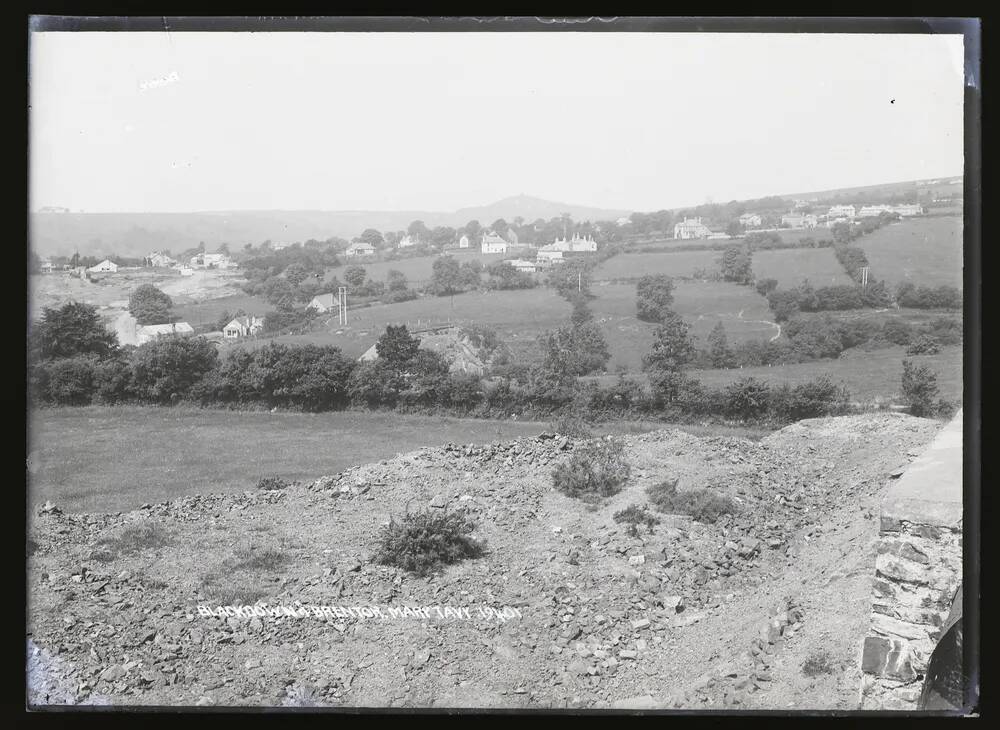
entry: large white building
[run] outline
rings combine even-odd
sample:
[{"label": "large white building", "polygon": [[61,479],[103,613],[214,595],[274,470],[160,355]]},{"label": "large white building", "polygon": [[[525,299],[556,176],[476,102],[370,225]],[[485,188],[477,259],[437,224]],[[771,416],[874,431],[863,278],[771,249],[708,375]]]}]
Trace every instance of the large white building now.
[{"label": "large white building", "polygon": [[798,213],[791,213],[783,215],[781,221],[782,225],[786,225],[792,228],[815,228],[818,224],[818,220],[816,216],[810,214],[806,215]]},{"label": "large white building", "polygon": [[740,224],[747,228],[760,227],[762,224],[762,218],[759,214],[753,213],[745,213],[739,217]]},{"label": "large white building", "polygon": [[484,254],[506,254],[509,246],[508,242],[494,232],[491,231],[483,234],[481,245],[481,252]]},{"label": "large white building", "polygon": [[418,242],[417,238],[413,237],[406,233],[399,241],[396,248],[403,248],[415,246]]},{"label": "large white building", "polygon": [[830,207],[827,216],[831,219],[842,217],[852,219],[856,217],[856,210],[854,205],[836,205]]},{"label": "large white building", "polygon": [[108,259],[106,259],[99,263],[87,269],[88,272],[97,273],[113,273],[118,271],[118,265]]},{"label": "large white building", "polygon": [[541,247],[538,251],[555,252],[593,253],[597,251],[597,243],[590,235],[583,237],[578,234],[574,234],[570,240],[561,239],[557,239],[551,244]]},{"label": "large white building", "polygon": [[357,242],[348,247],[345,252],[345,255],[349,257],[364,257],[375,256],[376,250],[371,244],[364,242]]},{"label": "large white building", "polygon": [[522,259],[510,259],[503,262],[509,264],[518,271],[526,273],[534,273],[537,269],[537,263],[535,262]]},{"label": "large white building", "polygon": [[140,345],[162,336],[175,334],[180,335],[191,335],[194,331],[190,324],[183,322],[178,322],[174,323],[141,326],[136,329],[136,341]]},{"label": "large white building", "polygon": [[922,206],[918,204],[902,204],[891,207],[891,211],[896,213],[904,217],[923,214],[924,211]]},{"label": "large white building", "polygon": [[703,223],[699,216],[694,218],[686,218],[674,226],[674,239],[684,239],[707,238],[711,232],[709,228]]},{"label": "large white building", "polygon": [[861,207],[857,214],[858,218],[878,217],[882,212],[889,213],[893,212],[891,207],[887,205],[870,205]]}]

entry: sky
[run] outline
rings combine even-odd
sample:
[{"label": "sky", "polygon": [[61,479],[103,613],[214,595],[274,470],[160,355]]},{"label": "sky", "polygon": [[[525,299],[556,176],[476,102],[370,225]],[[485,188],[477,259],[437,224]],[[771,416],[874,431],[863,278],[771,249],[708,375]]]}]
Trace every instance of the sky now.
[{"label": "sky", "polygon": [[963,49],[961,36],[898,35],[645,33],[35,33],[30,38],[30,207],[56,206],[89,212],[163,212],[245,210],[454,210],[520,194],[580,205],[643,211],[780,194],[956,175],[963,173]]}]

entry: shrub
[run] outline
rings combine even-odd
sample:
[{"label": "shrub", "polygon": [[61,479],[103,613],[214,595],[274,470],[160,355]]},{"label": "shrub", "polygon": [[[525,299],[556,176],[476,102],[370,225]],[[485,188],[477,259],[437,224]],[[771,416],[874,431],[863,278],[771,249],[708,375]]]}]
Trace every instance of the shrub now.
[{"label": "shrub", "polygon": [[735,506],[730,498],[708,489],[677,490],[678,478],[648,487],[647,492],[650,501],[656,509],[664,513],[688,515],[700,522],[714,524],[721,516],[735,512]]},{"label": "shrub", "polygon": [[174,399],[187,397],[189,389],[205,375],[217,367],[219,356],[214,345],[200,337],[185,337],[178,335],[170,335],[157,338],[138,347],[132,359],[132,378],[136,393],[142,399],[166,404]]},{"label": "shrub", "polygon": [[725,403],[726,411],[729,415],[744,419],[750,419],[759,417],[765,414],[769,408],[770,386],[766,383],[755,378],[749,377],[740,379],[725,388]]},{"label": "shrub", "polygon": [[581,418],[575,415],[565,414],[550,423],[550,427],[555,433],[575,438],[590,438],[592,433],[586,422]]},{"label": "shrub", "polygon": [[170,542],[170,536],[167,530],[159,523],[151,522],[139,522],[126,525],[109,535],[100,537],[97,542],[98,547],[91,557],[102,562],[107,562],[120,556],[134,554],[146,549],[151,549],[164,546]]},{"label": "shrub", "polygon": [[621,524],[627,524],[626,534],[634,538],[639,535],[638,525],[645,525],[648,532],[652,532],[653,527],[660,522],[659,518],[649,511],[648,505],[639,506],[632,503],[626,508],[615,513],[613,516],[615,522]]},{"label": "shrub", "polygon": [[792,420],[842,414],[846,412],[849,402],[849,394],[843,386],[836,384],[826,376],[821,376],[815,380],[792,387],[786,384],[771,391],[771,410],[782,419]]},{"label": "shrub", "polygon": [[756,285],[756,289],[759,294],[765,297],[776,289],[778,285],[778,281],[773,278],[766,278],[757,281]]},{"label": "shrub", "polygon": [[383,530],[380,536],[376,560],[379,564],[392,566],[424,576],[445,565],[449,565],[468,558],[477,558],[483,554],[483,545],[468,536],[476,527],[460,513],[424,511],[407,515],[397,522],[394,518]]},{"label": "shrub", "polygon": [[98,389],[98,380],[97,375],[100,368],[100,361],[93,355],[79,355],[40,363],[33,367],[31,375],[33,384],[34,396],[44,401],[62,405],[83,405],[91,403],[94,396]]},{"label": "shrub", "polygon": [[223,562],[223,567],[230,571],[273,571],[285,565],[291,559],[287,554],[275,548],[251,542],[236,547],[231,556]]},{"label": "shrub", "polygon": [[673,301],[674,282],[668,275],[657,274],[643,275],[636,284],[636,294],[637,316],[640,320],[650,322],[658,322],[662,321],[664,311],[669,309]]},{"label": "shrub", "polygon": [[914,365],[910,360],[902,360],[903,370],[901,381],[904,400],[909,407],[912,415],[919,416],[928,416],[934,414],[934,400],[938,394],[937,376],[926,366]]},{"label": "shrub", "polygon": [[558,465],[552,475],[554,485],[556,489],[566,495],[590,502],[598,502],[602,498],[617,494],[624,486],[630,475],[630,467],[624,457],[624,442],[620,439],[608,437],[600,440],[588,447],[576,450],[568,461]]},{"label": "shrub", "polygon": [[906,355],[930,355],[939,353],[940,349],[934,338],[926,334],[921,334],[913,341],[909,345],[906,350]]},{"label": "shrub", "polygon": [[260,490],[272,491],[285,489],[290,486],[290,483],[279,477],[275,476],[263,477],[259,479],[255,487]]},{"label": "shrub", "polygon": [[914,329],[909,323],[902,319],[893,318],[884,323],[882,329],[882,335],[884,339],[893,344],[900,345],[908,345],[914,335]]}]

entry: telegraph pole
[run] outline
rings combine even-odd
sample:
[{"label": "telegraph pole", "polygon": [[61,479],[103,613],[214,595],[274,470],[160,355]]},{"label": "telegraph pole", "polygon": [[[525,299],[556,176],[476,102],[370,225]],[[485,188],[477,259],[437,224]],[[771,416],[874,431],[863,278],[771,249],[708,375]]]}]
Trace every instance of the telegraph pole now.
[{"label": "telegraph pole", "polygon": [[347,325],[347,312],[346,291],[346,287],[342,286],[338,290],[338,307],[339,321],[340,325],[345,326]]}]

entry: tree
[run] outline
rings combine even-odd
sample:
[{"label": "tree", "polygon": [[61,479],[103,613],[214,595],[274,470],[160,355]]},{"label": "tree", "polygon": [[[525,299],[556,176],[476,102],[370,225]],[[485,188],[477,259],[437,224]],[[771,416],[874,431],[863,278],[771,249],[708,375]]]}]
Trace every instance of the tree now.
[{"label": "tree", "polygon": [[756,287],[757,292],[763,296],[767,296],[778,287],[778,281],[773,278],[766,278],[758,281],[757,280]]},{"label": "tree", "polygon": [[735,245],[726,248],[722,254],[721,270],[724,280],[747,285],[753,281],[753,274],[751,266],[751,255],[745,246]]},{"label": "tree", "polygon": [[588,305],[586,297],[582,295],[579,295],[571,298],[572,309],[571,318],[571,324],[575,327],[582,325],[593,320],[593,315]]},{"label": "tree", "polygon": [[169,296],[151,284],[142,284],[130,296],[128,308],[130,313],[140,325],[159,324],[168,323],[174,320],[172,309],[172,301]]},{"label": "tree", "polygon": [[901,381],[904,400],[910,408],[911,414],[915,416],[927,416],[932,414],[934,410],[934,402],[939,390],[936,375],[925,365],[916,365],[908,359],[902,360],[903,370]]},{"label": "tree", "polygon": [[610,358],[610,352],[604,334],[595,322],[586,322],[577,326],[563,327],[542,335],[541,340],[544,355],[543,368],[561,380],[574,376],[586,375],[605,368]]},{"label": "tree", "polygon": [[727,225],[725,231],[730,238],[734,238],[738,237],[744,233],[745,227],[737,220],[732,220]]},{"label": "tree", "polygon": [[582,259],[569,259],[565,263],[554,266],[548,278],[548,284],[554,288],[563,297],[569,299],[581,293],[589,297],[590,291],[590,266]]},{"label": "tree", "polygon": [[419,338],[410,335],[406,325],[393,326],[388,324],[385,331],[376,344],[376,350],[378,357],[390,367],[398,371],[403,371],[416,355],[420,345]]},{"label": "tree", "polygon": [[371,245],[376,248],[381,248],[386,244],[383,235],[378,230],[371,228],[367,228],[362,233],[357,240]]},{"label": "tree", "polygon": [[721,319],[710,333],[708,337],[709,353],[713,368],[730,368],[734,366],[734,355],[728,344],[727,336]]},{"label": "tree", "polygon": [[470,240],[470,243],[473,243],[479,238],[482,231],[482,227],[478,220],[473,219],[466,224],[463,230]]},{"label": "tree", "polygon": [[405,291],[409,285],[405,275],[400,271],[393,269],[388,272],[386,282],[387,289],[390,291]]},{"label": "tree", "polygon": [[492,223],[491,229],[501,236],[506,237],[507,232],[509,228],[509,224],[501,217]]},{"label": "tree", "polygon": [[422,241],[427,241],[429,237],[429,230],[423,221],[415,220],[407,227],[407,232],[410,236]]},{"label": "tree", "polygon": [[100,358],[109,357],[118,350],[117,336],[105,328],[94,306],[75,302],[70,302],[57,309],[44,308],[41,319],[32,332],[32,348],[35,358],[40,360],[69,357],[77,355],[95,355]]},{"label": "tree", "polygon": [[360,288],[364,286],[367,275],[366,270],[362,266],[352,265],[347,267],[344,271],[344,279],[348,286],[355,288]]},{"label": "tree", "polygon": [[848,242],[854,238],[851,224],[845,221],[841,221],[834,224],[831,229],[831,233],[835,242],[843,244]]},{"label": "tree", "polygon": [[641,276],[636,286],[636,297],[637,315],[640,320],[650,322],[660,322],[673,302],[673,296],[674,282],[669,276],[660,274]]},{"label": "tree", "polygon": [[451,244],[456,239],[456,233],[454,228],[443,226],[437,226],[429,233],[429,241],[435,245],[442,247]]},{"label": "tree", "polygon": [[654,334],[653,348],[643,359],[643,369],[651,373],[680,373],[695,355],[696,351],[689,335],[689,327],[677,313],[672,310],[667,310]]},{"label": "tree", "polygon": [[170,335],[157,338],[138,347],[132,359],[132,376],[136,393],[142,399],[162,403],[186,397],[190,388],[204,376],[218,367],[218,354],[215,345],[201,337],[187,337],[176,335]]},{"label": "tree", "polygon": [[445,255],[437,258],[433,263],[431,280],[428,286],[430,292],[439,296],[455,295],[463,290],[463,277],[461,268],[458,261],[453,256]]},{"label": "tree", "polygon": [[285,271],[285,277],[292,285],[297,286],[306,280],[310,275],[309,271],[303,264],[296,262],[287,267]]},{"label": "tree", "polygon": [[488,286],[492,289],[507,290],[531,288],[535,286],[535,280],[530,274],[517,270],[507,261],[492,262],[487,268],[487,273],[489,277]]}]

